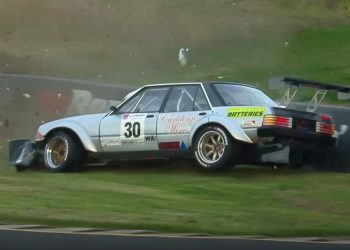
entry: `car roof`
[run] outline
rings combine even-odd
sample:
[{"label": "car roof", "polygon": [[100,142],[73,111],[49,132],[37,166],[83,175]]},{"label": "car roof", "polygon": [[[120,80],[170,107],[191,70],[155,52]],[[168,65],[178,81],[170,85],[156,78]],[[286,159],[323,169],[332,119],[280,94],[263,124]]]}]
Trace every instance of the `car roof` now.
[{"label": "car roof", "polygon": [[216,84],[224,84],[237,85],[249,87],[255,88],[259,88],[256,85],[250,84],[241,83],[224,81],[205,81],[201,82],[188,82],[170,83],[150,84],[145,85],[140,88],[151,87],[168,86],[185,85],[203,84],[205,85]]},{"label": "car roof", "polygon": [[219,84],[228,84],[242,86],[249,87],[257,89],[259,88],[257,86],[241,83],[232,82],[222,81],[204,81],[202,82],[190,82],[170,83],[165,83],[153,84],[149,84],[142,86],[135,90],[127,94],[122,100],[123,100],[118,107],[122,105],[122,104],[141,90],[150,87],[154,87],[171,86],[190,85],[197,85],[204,84],[202,85]]},{"label": "car roof", "polygon": [[165,83],[153,84],[149,84],[142,86],[145,87],[151,87],[166,86],[184,85],[191,85],[198,84],[202,84],[202,82],[180,82],[178,83]]},{"label": "car roof", "polygon": [[206,85],[215,84],[221,84],[236,85],[248,87],[256,88],[257,90],[258,86],[258,84],[254,84],[240,83],[236,82],[222,81],[206,81],[202,83]]}]

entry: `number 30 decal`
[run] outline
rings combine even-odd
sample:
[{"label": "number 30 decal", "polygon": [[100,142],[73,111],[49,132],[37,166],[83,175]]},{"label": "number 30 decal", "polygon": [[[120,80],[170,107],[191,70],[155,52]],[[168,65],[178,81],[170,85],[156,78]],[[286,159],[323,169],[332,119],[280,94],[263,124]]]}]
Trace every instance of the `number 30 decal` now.
[{"label": "number 30 decal", "polygon": [[125,123],[126,132],[124,134],[126,138],[134,137],[137,138],[140,136],[140,122],[136,122],[132,123],[130,122],[126,122],[128,123]]}]

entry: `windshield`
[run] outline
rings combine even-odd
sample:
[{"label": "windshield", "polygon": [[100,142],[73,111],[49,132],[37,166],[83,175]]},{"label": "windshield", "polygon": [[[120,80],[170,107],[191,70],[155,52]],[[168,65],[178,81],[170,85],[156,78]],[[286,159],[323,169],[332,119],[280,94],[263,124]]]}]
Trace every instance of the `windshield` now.
[{"label": "windshield", "polygon": [[226,106],[277,106],[277,104],[261,91],[257,89],[251,87],[239,85],[229,84],[215,84],[214,86],[220,96],[224,102]]}]

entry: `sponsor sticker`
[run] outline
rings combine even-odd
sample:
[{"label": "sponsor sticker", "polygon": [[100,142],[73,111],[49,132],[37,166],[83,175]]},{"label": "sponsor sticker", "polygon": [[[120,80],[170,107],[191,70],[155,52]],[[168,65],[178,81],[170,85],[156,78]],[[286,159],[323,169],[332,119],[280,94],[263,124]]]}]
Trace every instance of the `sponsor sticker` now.
[{"label": "sponsor sticker", "polygon": [[155,137],[156,136],[145,136],[145,141],[148,142],[154,142],[156,140]]},{"label": "sponsor sticker", "polygon": [[254,120],[244,120],[241,125],[242,128],[252,128],[257,126],[256,121]]},{"label": "sponsor sticker", "polygon": [[230,107],[229,109],[228,107],[227,116],[229,118],[239,118],[256,117],[261,117],[264,115],[265,109],[264,107]]},{"label": "sponsor sticker", "polygon": [[[120,131],[121,139],[122,143],[144,143],[145,141],[144,129],[146,116],[148,114],[124,114],[121,121]],[[153,138],[147,138],[150,140]]]},{"label": "sponsor sticker", "polygon": [[102,138],[101,139],[101,146],[103,147],[120,146],[121,144],[121,142],[119,138],[115,137],[104,137]]},{"label": "sponsor sticker", "polygon": [[180,145],[180,150],[187,150],[187,148],[188,148],[186,144],[182,141]]},{"label": "sponsor sticker", "polygon": [[180,148],[180,145],[178,141],[175,141],[171,142],[160,142],[158,146],[159,146],[159,149],[163,150],[178,149]]},{"label": "sponsor sticker", "polygon": [[178,114],[174,115],[170,114],[170,115],[166,114],[165,115],[161,115],[159,118],[160,124],[164,124],[166,132],[170,134],[184,134],[189,133],[191,128],[193,124],[197,121],[198,117],[191,115],[185,115],[187,114],[181,115]]},{"label": "sponsor sticker", "polygon": [[179,141],[174,141],[172,142],[160,142],[158,146],[159,146],[159,149],[163,149],[164,151],[164,149],[168,150],[172,149],[181,150],[187,150],[188,148],[186,144],[182,141],[181,142]]}]

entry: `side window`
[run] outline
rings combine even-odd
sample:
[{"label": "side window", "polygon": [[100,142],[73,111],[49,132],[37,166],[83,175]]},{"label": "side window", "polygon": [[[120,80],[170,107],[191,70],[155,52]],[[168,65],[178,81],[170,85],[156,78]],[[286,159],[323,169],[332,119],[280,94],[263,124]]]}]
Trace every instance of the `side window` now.
[{"label": "side window", "polygon": [[130,99],[119,108],[118,112],[122,113],[133,112],[133,109],[134,111],[136,105],[137,105],[144,91],[142,91],[142,93],[140,93]]},{"label": "side window", "polygon": [[195,100],[194,110],[197,111],[206,110],[210,110],[210,107],[206,97],[204,93],[202,88],[200,87],[198,87],[198,89]]},{"label": "side window", "polygon": [[147,89],[144,93],[133,112],[155,112],[159,111],[160,108],[169,88],[167,87],[165,88],[159,88]]},{"label": "side window", "polygon": [[182,86],[178,86],[173,88],[170,94],[164,109],[164,112],[179,112],[194,111],[205,110],[210,109],[202,89],[199,85],[196,86],[184,85]]},{"label": "side window", "polygon": [[210,101],[213,107],[215,107],[224,106],[225,104],[218,96],[217,90],[215,89],[213,84],[204,84],[204,87]]},{"label": "side window", "polygon": [[176,87],[171,90],[171,91],[165,106],[164,108],[164,112],[177,112],[177,106],[181,93],[183,89],[183,88]]},{"label": "side window", "polygon": [[190,86],[185,85],[181,86],[178,86],[173,88],[170,94],[164,109],[164,112],[179,112],[192,111],[195,97],[197,89],[197,86]]}]

